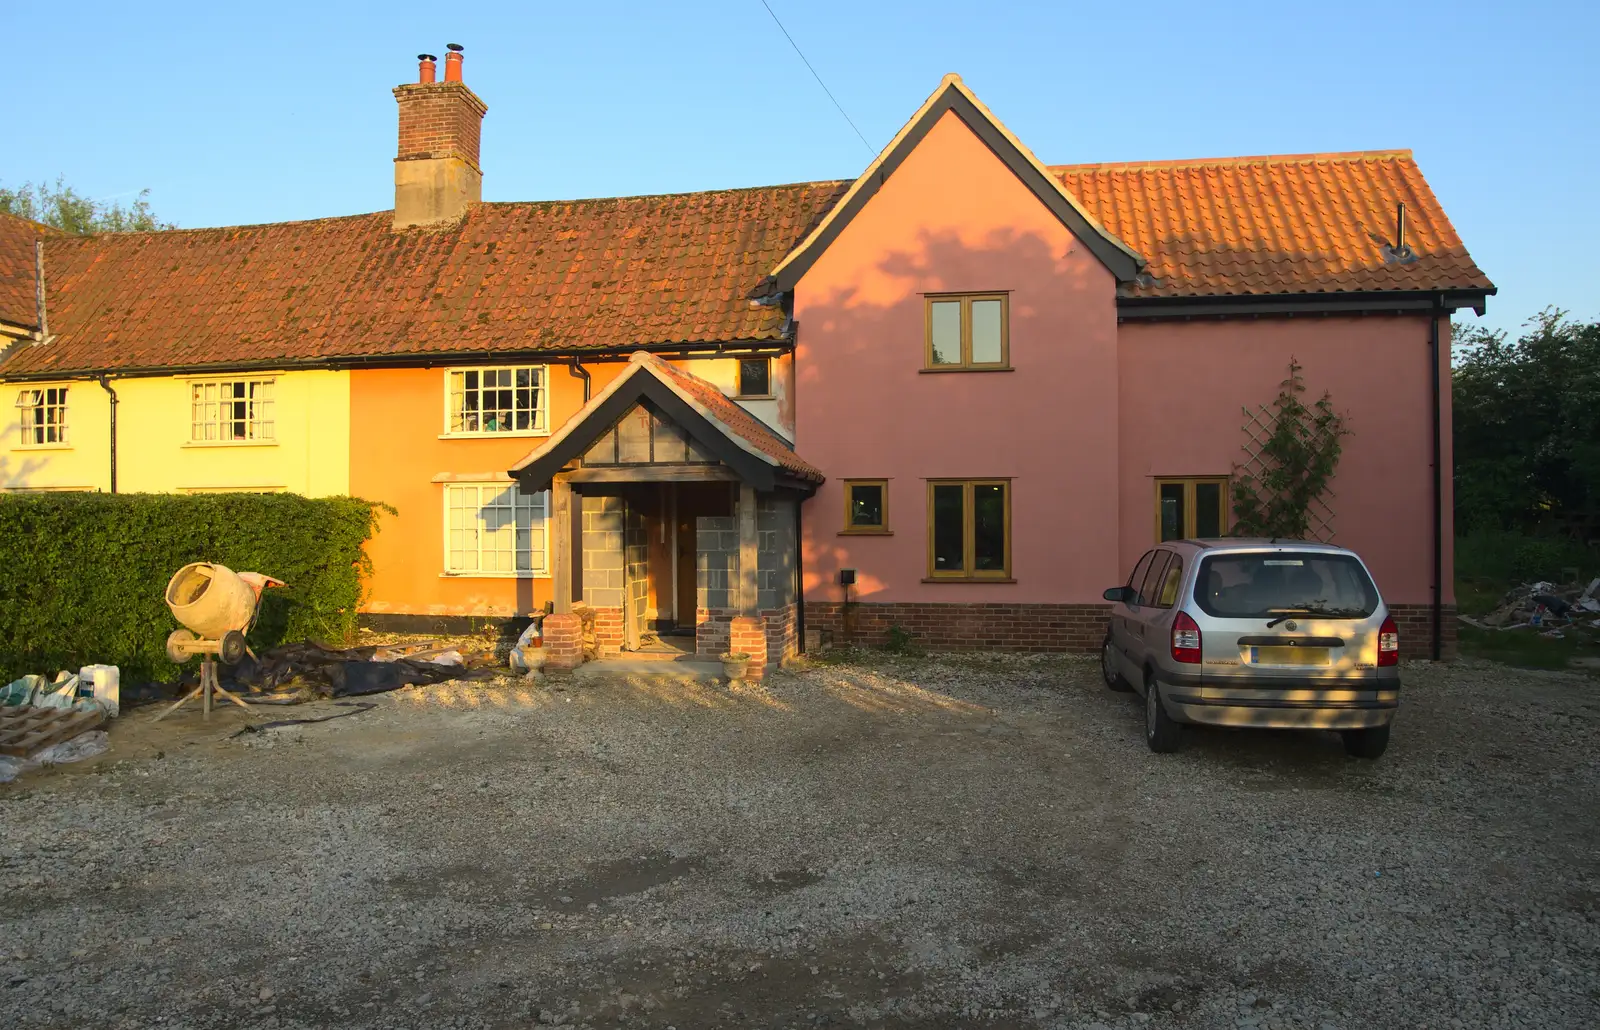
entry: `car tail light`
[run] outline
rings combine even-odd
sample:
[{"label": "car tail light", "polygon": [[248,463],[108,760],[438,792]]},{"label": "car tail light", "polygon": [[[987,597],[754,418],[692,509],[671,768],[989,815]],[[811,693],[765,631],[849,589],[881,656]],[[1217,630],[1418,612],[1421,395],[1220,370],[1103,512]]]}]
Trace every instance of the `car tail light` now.
[{"label": "car tail light", "polygon": [[1377,666],[1382,667],[1399,665],[1399,637],[1397,624],[1391,615],[1386,616],[1380,628],[1378,637]]},{"label": "car tail light", "polygon": [[1175,617],[1171,632],[1171,654],[1175,661],[1187,664],[1201,664],[1201,633],[1197,624],[1187,613],[1180,611]]}]

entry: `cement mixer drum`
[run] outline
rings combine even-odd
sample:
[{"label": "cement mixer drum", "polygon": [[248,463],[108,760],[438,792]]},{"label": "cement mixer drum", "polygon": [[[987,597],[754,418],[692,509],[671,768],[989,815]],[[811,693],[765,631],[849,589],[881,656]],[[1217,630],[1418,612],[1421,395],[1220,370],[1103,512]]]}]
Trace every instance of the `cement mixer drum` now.
[{"label": "cement mixer drum", "polygon": [[166,603],[176,620],[202,639],[219,640],[232,631],[244,632],[250,626],[257,602],[257,591],[237,574],[221,564],[199,562],[186,565],[173,576],[166,589]]}]

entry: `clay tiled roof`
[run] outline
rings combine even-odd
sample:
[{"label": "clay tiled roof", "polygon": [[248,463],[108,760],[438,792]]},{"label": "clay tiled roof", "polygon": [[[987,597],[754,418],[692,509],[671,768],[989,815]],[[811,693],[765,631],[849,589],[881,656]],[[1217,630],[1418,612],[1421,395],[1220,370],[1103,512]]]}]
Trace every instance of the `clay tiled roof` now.
[{"label": "clay tiled roof", "polygon": [[[1121,295],[1134,298],[1195,297],[1441,289],[1493,290],[1492,284],[1472,260],[1408,150],[1379,152],[1253,157],[1210,160],[1052,166],[1069,192],[1099,221],[1147,261],[1146,277],[1121,289]],[[1418,257],[1412,264],[1386,260],[1384,244],[1394,239],[1397,202],[1407,205],[1407,241]]]},{"label": "clay tiled roof", "polygon": [[822,472],[798,456],[787,443],[762,422],[728,397],[713,384],[650,354],[641,352],[633,355],[632,360],[646,366],[721,426],[732,436],[758,451],[772,463],[802,478],[821,483],[825,478]]},{"label": "clay tiled roof", "polygon": [[60,235],[56,231],[33,221],[0,212],[0,321],[31,329],[37,328],[34,243],[37,239]]},{"label": "clay tiled roof", "polygon": [[641,395],[639,376],[653,377],[708,420],[736,447],[772,467],[796,477],[819,484],[826,479],[822,472],[796,454],[787,442],[711,383],[677,367],[649,352],[637,351],[630,356],[630,365],[561,427],[509,470],[512,476],[540,463],[561,462],[567,454],[577,455],[610,427],[621,410],[613,398],[620,394],[625,403]]},{"label": "clay tiled roof", "polygon": [[221,364],[239,365],[539,350],[613,350],[655,345],[778,340],[787,316],[776,306],[752,306],[747,296],[772,266],[802,238],[849,184],[828,182],[674,195],[539,203],[474,204],[461,224],[448,229],[392,231],[389,212],[295,223],[68,238],[47,242],[49,309],[55,344],[16,353],[3,368],[6,375]]}]

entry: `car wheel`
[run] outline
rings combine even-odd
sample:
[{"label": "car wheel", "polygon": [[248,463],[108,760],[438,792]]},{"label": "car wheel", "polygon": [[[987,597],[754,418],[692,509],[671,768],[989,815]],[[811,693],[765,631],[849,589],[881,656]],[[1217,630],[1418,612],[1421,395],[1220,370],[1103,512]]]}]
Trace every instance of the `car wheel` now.
[{"label": "car wheel", "polygon": [[1130,684],[1125,680],[1117,669],[1111,638],[1108,633],[1103,643],[1101,653],[1102,674],[1106,686],[1111,690],[1119,692],[1126,692],[1132,689]]},{"label": "car wheel", "polygon": [[1377,759],[1383,755],[1389,743],[1391,726],[1386,725],[1370,728],[1340,731],[1346,752],[1353,757],[1368,759]]},{"label": "car wheel", "polygon": [[1159,698],[1159,687],[1153,675],[1147,673],[1145,694],[1146,734],[1147,745],[1154,753],[1172,753],[1179,749],[1181,742],[1182,727],[1167,714]]}]

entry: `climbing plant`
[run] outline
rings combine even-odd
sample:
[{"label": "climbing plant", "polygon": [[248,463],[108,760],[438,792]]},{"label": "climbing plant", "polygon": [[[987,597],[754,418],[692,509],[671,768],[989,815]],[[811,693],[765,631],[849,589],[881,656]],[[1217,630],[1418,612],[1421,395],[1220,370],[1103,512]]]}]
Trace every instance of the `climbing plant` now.
[{"label": "climbing plant", "polygon": [[[1247,441],[1244,448],[1249,458],[1234,468],[1232,495],[1234,517],[1232,535],[1293,539],[1309,539],[1317,506],[1324,501],[1341,455],[1343,437],[1350,435],[1342,416],[1335,412],[1329,392],[1307,407],[1301,396],[1306,392],[1301,366],[1291,357],[1288,378],[1283,381],[1276,400],[1257,414],[1245,408]],[[1252,426],[1262,430],[1251,434]]]}]

